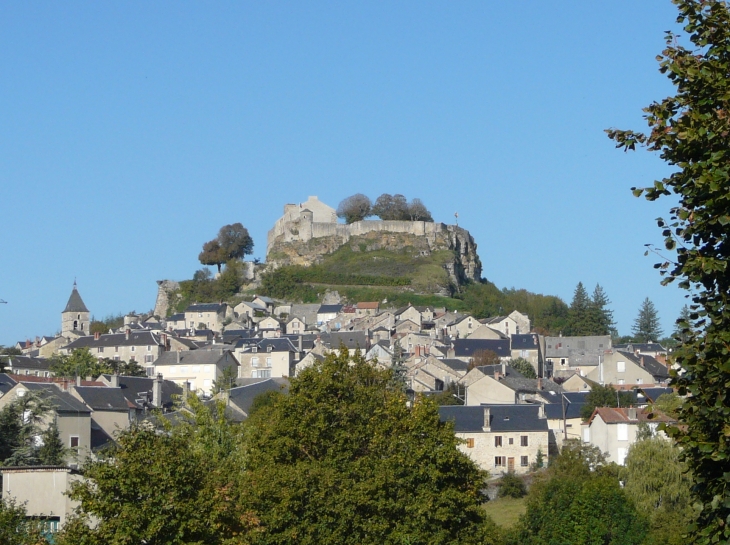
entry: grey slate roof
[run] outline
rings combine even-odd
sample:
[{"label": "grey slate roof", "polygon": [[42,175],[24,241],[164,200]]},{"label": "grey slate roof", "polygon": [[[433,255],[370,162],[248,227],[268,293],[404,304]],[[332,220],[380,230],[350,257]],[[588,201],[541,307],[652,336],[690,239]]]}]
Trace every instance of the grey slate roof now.
[{"label": "grey slate roof", "polygon": [[539,342],[537,334],[513,334],[511,337],[511,346],[512,350],[535,350],[539,349]]},{"label": "grey slate roof", "polygon": [[316,314],[324,314],[339,313],[343,307],[343,305],[321,305],[318,310]]},{"label": "grey slate roof", "polygon": [[289,338],[283,337],[285,338],[266,338],[257,343],[258,352],[268,352],[270,346],[272,352],[296,352],[297,350]]},{"label": "grey slate roof", "polygon": [[74,286],[65,308],[63,312],[89,312],[82,299],[77,289],[75,283]]},{"label": "grey slate roof", "polygon": [[453,421],[455,432],[483,432],[485,408],[489,408],[490,414],[490,426],[492,432],[548,431],[548,425],[547,418],[538,418],[539,407],[534,405],[484,405],[480,406],[439,406],[439,413],[441,421]]},{"label": "grey slate roof", "polygon": [[185,312],[219,312],[227,306],[225,304],[213,303],[205,303],[203,304],[193,304],[188,306],[185,310]]},{"label": "grey slate roof", "polygon": [[571,403],[566,399],[563,405],[562,401],[550,404],[546,404],[544,407],[545,413],[548,419],[563,419],[563,407],[565,410],[565,419],[581,418],[580,412],[585,403]]},{"label": "grey slate roof", "polygon": [[571,367],[590,365],[598,365],[599,356],[603,355],[605,351],[611,349],[611,336],[605,336],[554,337],[545,336],[545,358],[568,358]]},{"label": "grey slate roof", "polygon": [[654,402],[662,395],[667,394],[671,394],[674,390],[671,388],[640,388],[641,392],[643,393],[645,402]]},{"label": "grey slate roof", "polygon": [[619,351],[629,359],[641,367],[642,367],[653,376],[656,380],[665,381],[670,377],[668,368],[651,356],[645,355],[636,355],[632,352],[623,351]]},{"label": "grey slate roof", "polygon": [[366,331],[346,331],[342,332],[321,333],[321,339],[324,344],[334,350],[337,350],[342,343],[348,349],[353,350],[358,348],[363,351],[367,350],[368,336]]},{"label": "grey slate roof", "polygon": [[18,383],[11,377],[5,373],[0,373],[0,395],[4,395],[6,393]]},{"label": "grey slate roof", "polygon": [[468,367],[468,363],[458,359],[445,358],[440,360],[443,364],[447,366],[453,370],[460,373],[463,372],[463,373],[467,372]]},{"label": "grey slate roof", "polygon": [[539,393],[547,400],[551,403],[561,402],[559,395],[563,390],[561,386],[547,379],[541,379],[542,389],[537,388],[540,383],[537,379],[526,378],[514,368],[508,365],[505,366],[505,373],[503,374],[501,365],[486,365],[477,368],[485,374],[494,377],[496,372],[501,374],[500,382],[516,392],[527,393]]},{"label": "grey slate roof", "polygon": [[13,356],[9,358],[10,367],[13,369],[27,369],[48,370],[50,367],[50,360],[43,358],[39,358],[24,356]]},{"label": "grey slate roof", "polygon": [[80,337],[64,347],[64,349],[72,350],[78,348],[92,348],[122,346],[131,346],[160,345],[158,337],[151,331],[145,330],[139,331],[131,331],[127,339],[126,333],[100,335],[98,340],[92,335]]},{"label": "grey slate roof", "polygon": [[154,363],[155,366],[160,365],[215,365],[221,362],[225,365],[238,365],[238,361],[229,350],[213,349],[214,350],[198,349],[199,350],[179,351],[169,351],[161,354]]},{"label": "grey slate roof", "polygon": [[69,393],[62,390],[52,383],[20,382],[28,390],[40,393],[48,399],[55,408],[56,412],[60,413],[85,414],[90,414],[91,410],[83,403],[75,398]]},{"label": "grey slate roof", "polygon": [[494,352],[500,357],[510,357],[511,355],[509,339],[455,339],[452,344],[456,357],[473,357],[475,353],[484,350],[490,350]]},{"label": "grey slate roof", "polygon": [[76,393],[83,399],[84,403],[96,411],[98,410],[103,411],[128,411],[129,407],[127,401],[121,388],[99,387],[82,387],[75,387]]},{"label": "grey slate roof", "polygon": [[[123,393],[126,399],[133,403],[138,399],[147,396],[152,399],[153,378],[141,377],[119,376],[119,386]],[[162,402],[164,406],[168,407],[172,405],[172,395],[182,395],[182,388],[171,381],[167,380],[162,380]],[[108,383],[111,379],[111,375],[105,374],[103,376]]]},{"label": "grey slate roof", "polygon": [[617,350],[622,350],[636,352],[667,352],[665,347],[658,343],[630,343],[626,344],[615,345]]}]

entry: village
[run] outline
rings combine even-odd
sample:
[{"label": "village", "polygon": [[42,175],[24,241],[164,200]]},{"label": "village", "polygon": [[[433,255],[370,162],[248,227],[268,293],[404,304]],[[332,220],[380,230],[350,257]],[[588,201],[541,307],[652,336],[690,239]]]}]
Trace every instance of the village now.
[{"label": "village", "polygon": [[[548,464],[566,440],[576,440],[605,452],[608,460],[621,466],[642,425],[657,433],[658,424],[675,420],[646,408],[661,396],[671,393],[667,349],[655,342],[613,345],[611,336],[545,336],[532,331],[530,317],[519,312],[483,319],[441,308],[414,306],[390,308],[383,302],[363,301],[352,304],[296,304],[257,295],[232,307],[225,303],[190,304],[183,312],[164,316],[127,314],[121,327],[102,333],[89,334],[91,315],[75,283],[61,315],[61,335],[18,342],[15,347],[21,355],[3,357],[4,373],[0,375],[0,409],[31,392],[42,392],[54,407],[43,421],[56,424],[62,444],[68,448],[67,463],[57,467],[2,467],[3,495],[25,503],[29,515],[54,514],[53,521],[61,528],[75,505],[64,495],[85,461],[114,442],[117,433],[161,413],[170,415],[185,408],[185,398],[193,393],[207,402],[224,401],[231,420],[244,422],[256,397],[268,391],[287,392],[290,379],[333,352],[358,353],[374,365],[401,373],[409,399],[431,395],[439,405],[440,419],[453,422],[455,434],[462,441],[459,448],[495,479],[507,473],[523,475]],[[66,377],[53,376],[54,357],[75,355],[136,364],[139,376],[112,375]],[[624,402],[612,407],[595,407],[586,419],[585,407],[592,388],[613,387]]]}]

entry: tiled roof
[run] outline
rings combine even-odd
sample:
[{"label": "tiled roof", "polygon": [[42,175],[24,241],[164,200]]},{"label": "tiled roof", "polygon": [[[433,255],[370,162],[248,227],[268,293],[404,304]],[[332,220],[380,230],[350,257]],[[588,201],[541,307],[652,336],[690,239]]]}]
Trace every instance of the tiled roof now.
[{"label": "tiled roof", "polygon": [[102,410],[129,411],[129,406],[121,388],[99,387],[82,387],[75,387],[76,393],[80,396],[85,403],[94,410]]},{"label": "tiled roof", "polygon": [[75,283],[74,286],[65,308],[63,312],[85,312],[83,313],[89,312],[82,299],[77,289]]},{"label": "tiled roof", "polygon": [[54,384],[45,383],[21,382],[22,386],[30,391],[41,393],[47,399],[48,399],[58,413],[88,414],[92,412],[85,404],[73,397],[70,393],[63,391]]},{"label": "tiled roof", "polygon": [[71,350],[78,348],[95,348],[100,347],[131,346],[160,345],[159,340],[155,333],[145,330],[140,331],[131,331],[128,337],[125,333],[100,335],[97,340],[94,335],[80,337],[64,347],[64,349]]}]

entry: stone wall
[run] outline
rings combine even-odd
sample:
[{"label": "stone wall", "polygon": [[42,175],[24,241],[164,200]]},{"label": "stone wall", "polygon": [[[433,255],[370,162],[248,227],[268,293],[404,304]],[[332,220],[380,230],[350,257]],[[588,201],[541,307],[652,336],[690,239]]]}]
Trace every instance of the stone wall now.
[{"label": "stone wall", "polygon": [[157,281],[158,287],[158,291],[154,308],[153,315],[161,317],[166,317],[169,309],[169,294],[179,289],[179,283],[175,281],[164,280]]}]

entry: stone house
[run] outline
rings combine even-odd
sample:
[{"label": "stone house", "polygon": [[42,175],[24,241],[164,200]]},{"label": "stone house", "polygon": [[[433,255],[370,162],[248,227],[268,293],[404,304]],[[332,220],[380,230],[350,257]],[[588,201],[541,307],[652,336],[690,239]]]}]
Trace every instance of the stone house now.
[{"label": "stone house", "polygon": [[422,330],[419,324],[409,319],[397,321],[395,328],[395,334],[397,337],[407,335],[411,333],[418,333]]},{"label": "stone house", "polygon": [[604,351],[612,349],[611,336],[600,336],[554,337],[545,336],[545,376],[568,376],[576,372],[586,375],[598,365],[599,358],[603,357]]},{"label": "stone house", "polygon": [[410,358],[407,364],[408,369],[406,375],[406,379],[411,389],[416,392],[425,392],[442,391],[450,386],[450,384],[458,382],[466,373],[466,369],[456,369],[443,361],[432,356],[422,357],[421,356]]},{"label": "stone house", "polygon": [[494,352],[502,361],[507,361],[511,358],[510,339],[500,339],[496,340],[488,339],[455,339],[452,344],[448,354],[450,358],[456,358],[468,362],[481,352],[488,351]]},{"label": "stone house", "polygon": [[286,335],[296,335],[303,334],[306,330],[306,326],[305,322],[301,319],[296,317],[292,317],[286,324]]},{"label": "stone house", "polygon": [[495,340],[500,339],[505,339],[506,337],[500,332],[486,325],[480,323],[478,327],[471,332],[466,338],[473,339],[491,339]]},{"label": "stone house", "polygon": [[514,359],[522,358],[529,362],[533,367],[537,376],[544,376],[543,362],[540,338],[537,334],[516,334],[511,336],[511,358]]},{"label": "stone house", "polygon": [[630,446],[635,442],[639,424],[646,424],[652,432],[664,436],[663,432],[657,432],[657,426],[661,423],[673,423],[677,421],[655,410],[652,418],[648,417],[651,413],[648,409],[626,408],[612,408],[604,407],[595,409],[590,419],[582,425],[583,441],[597,447],[603,452],[607,454],[608,461],[623,465]]},{"label": "stone house", "polygon": [[256,323],[256,328],[262,338],[267,338],[280,337],[282,332],[282,325],[278,320],[271,316],[267,316]]},{"label": "stone house", "polygon": [[514,404],[537,403],[553,403],[559,401],[562,390],[560,386],[547,379],[527,379],[514,369],[505,365],[490,365],[473,368],[465,377],[462,382],[466,388],[466,405],[472,406],[484,404]]},{"label": "stone house", "polygon": [[571,392],[590,392],[593,386],[593,381],[589,380],[576,372],[563,382],[561,384],[562,388],[566,391]]},{"label": "stone house", "polygon": [[368,316],[377,314],[379,310],[379,302],[358,302],[355,306],[356,312],[357,317]]},{"label": "stone house", "polygon": [[482,325],[478,320],[469,315],[462,315],[446,326],[446,332],[450,337],[463,339],[468,337]]},{"label": "stone house", "polygon": [[273,313],[275,304],[274,300],[268,297],[264,296],[254,296],[253,303],[259,306],[264,308],[266,313]]},{"label": "stone house", "polygon": [[[90,386],[74,386],[68,390],[72,395],[92,410],[91,418],[92,424],[96,424],[108,438],[114,439],[119,431],[126,429],[137,420],[138,413],[142,409],[135,403],[130,403],[125,397],[121,387]],[[119,377],[115,375],[111,377],[118,382]]]},{"label": "stone house", "polygon": [[8,356],[5,363],[6,368],[8,373],[19,375],[30,375],[40,377],[48,377],[52,375],[50,368],[50,360],[42,358],[23,356]]},{"label": "stone house", "polygon": [[234,367],[235,371],[234,376],[239,376],[239,362],[230,350],[221,349],[209,350],[198,349],[189,351],[165,352],[158,357],[153,364],[155,375],[160,375],[165,379],[172,381],[184,388],[186,382],[191,390],[200,392],[206,396],[211,394],[214,382],[220,378],[227,367]]},{"label": "stone house", "polygon": [[72,483],[82,478],[76,470],[62,466],[47,466],[43,467],[3,467],[0,471],[2,475],[2,499],[6,502],[14,500],[16,504],[24,506],[27,517],[37,520],[43,520],[47,530],[52,534],[63,528],[66,522],[79,504],[68,497]]},{"label": "stone house", "polygon": [[655,383],[654,378],[651,373],[641,366],[637,357],[630,353],[615,351],[607,351],[602,357],[598,366],[586,374],[586,378],[591,380],[600,384],[611,384],[619,386],[628,385],[650,385]]},{"label": "stone house", "polygon": [[327,323],[336,318],[341,311],[344,305],[334,304],[332,305],[321,305],[317,312],[317,324],[322,325]]},{"label": "stone house", "polygon": [[[227,304],[223,303],[206,303],[204,304],[194,304],[187,307],[184,314],[187,328],[192,329],[207,329],[220,332],[229,313],[229,308]],[[233,317],[232,310],[229,317]]]},{"label": "stone house", "polygon": [[270,338],[261,340],[255,344],[246,343],[236,347],[235,353],[241,365],[238,377],[244,379],[251,378],[277,378],[294,376],[295,367],[302,355],[293,344],[289,338]]},{"label": "stone house", "polygon": [[581,417],[581,410],[584,404],[573,402],[563,393],[560,402],[543,405],[548,422],[548,426],[550,431],[550,440],[551,454],[557,454],[562,446],[565,440],[570,439],[580,440],[583,419]]},{"label": "stone house", "polygon": [[[121,376],[105,374],[99,376],[98,380],[111,389],[119,388],[126,400],[128,406],[141,407],[142,412],[148,409],[159,409],[167,411],[173,408],[174,398],[183,395],[183,388],[170,380],[163,380],[160,376],[150,377],[141,377]],[[136,416],[140,417],[140,411]]]},{"label": "stone house", "polygon": [[142,330],[132,331],[128,329],[124,334],[95,334],[78,338],[62,348],[62,353],[70,354],[77,348],[88,348],[91,354],[99,359],[109,358],[117,361],[136,362],[143,366],[148,366],[158,358],[165,350],[166,334],[157,334],[151,331]]},{"label": "stone house", "polygon": [[390,366],[393,354],[387,342],[375,343],[365,355],[366,359],[370,361],[375,360],[386,366]]},{"label": "stone house", "polygon": [[409,304],[405,307],[400,308],[394,312],[394,316],[396,321],[410,320],[418,325],[419,329],[420,329],[422,321],[422,315],[420,311],[415,307]]},{"label": "stone house", "polygon": [[234,315],[239,318],[246,317],[251,318],[263,316],[267,314],[267,310],[265,305],[261,305],[255,302],[243,301],[234,307]]},{"label": "stone house", "polygon": [[549,457],[549,431],[547,419],[541,406],[527,405],[497,405],[495,406],[445,406],[439,407],[440,420],[453,422],[455,435],[464,441],[458,448],[466,454],[481,468],[488,471],[493,476],[513,471],[517,474],[526,474],[537,460],[539,450],[543,457],[543,466],[547,465]]}]

